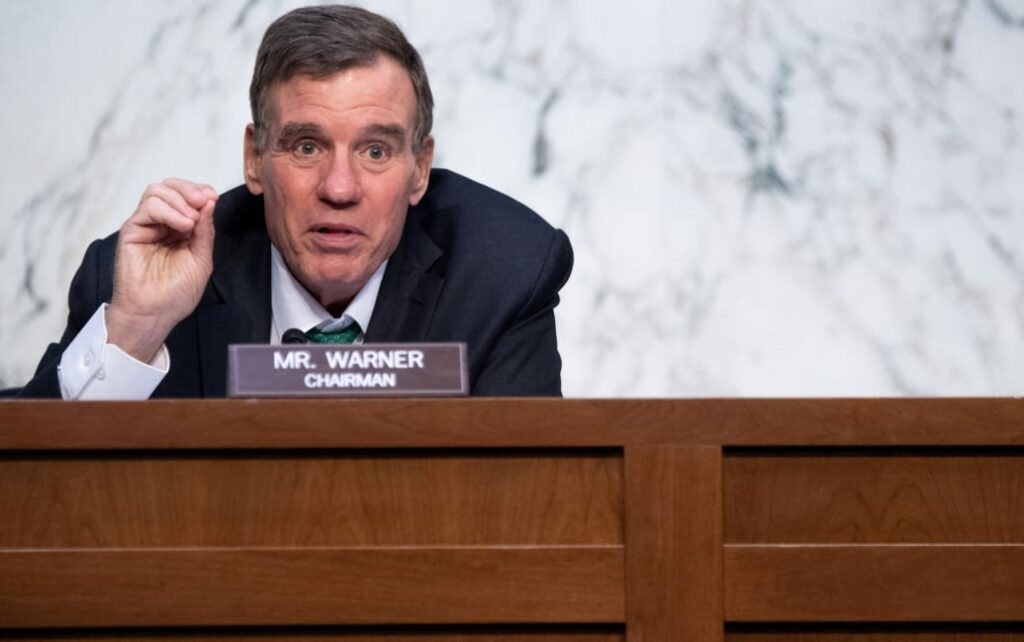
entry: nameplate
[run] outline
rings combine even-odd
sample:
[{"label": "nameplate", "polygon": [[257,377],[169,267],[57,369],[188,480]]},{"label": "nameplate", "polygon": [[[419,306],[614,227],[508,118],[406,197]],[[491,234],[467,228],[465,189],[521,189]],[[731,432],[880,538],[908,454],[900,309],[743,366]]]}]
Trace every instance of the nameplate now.
[{"label": "nameplate", "polygon": [[351,396],[357,397],[420,396],[465,396],[469,390],[464,343],[382,343],[354,345],[300,344],[296,345],[230,345],[228,357],[228,397],[328,397]]}]

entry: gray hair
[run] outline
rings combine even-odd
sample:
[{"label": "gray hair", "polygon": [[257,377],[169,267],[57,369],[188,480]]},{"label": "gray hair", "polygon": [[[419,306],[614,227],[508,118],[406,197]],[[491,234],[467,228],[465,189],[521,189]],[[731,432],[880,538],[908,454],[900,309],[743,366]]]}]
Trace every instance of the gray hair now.
[{"label": "gray hair", "polygon": [[274,116],[269,91],[275,83],[285,81],[299,75],[324,78],[353,67],[370,66],[382,55],[392,58],[406,70],[412,83],[416,99],[415,119],[412,143],[413,151],[419,152],[431,131],[433,100],[426,72],[419,54],[392,20],[360,8],[340,5],[300,7],[280,17],[269,26],[259,47],[249,93],[255,132],[255,141],[258,151],[267,149],[269,141],[268,124]]}]

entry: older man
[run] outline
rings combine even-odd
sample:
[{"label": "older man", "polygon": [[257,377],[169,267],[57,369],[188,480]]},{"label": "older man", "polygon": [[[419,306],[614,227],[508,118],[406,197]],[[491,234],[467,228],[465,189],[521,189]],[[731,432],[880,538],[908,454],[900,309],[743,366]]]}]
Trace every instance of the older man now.
[{"label": "older man", "polygon": [[476,395],[559,395],[560,375],[553,311],[573,261],[568,239],[517,202],[449,171],[432,170],[432,95],[420,57],[392,21],[358,8],[330,6],[298,9],[271,24],[258,51],[250,92],[253,121],[245,130],[244,185],[220,196],[210,186],[174,178],[149,186],[119,233],[91,245],[71,287],[69,323],[60,342],[50,346],[22,396],[60,396],[70,399],[224,396],[227,344],[278,341],[287,329],[300,328],[314,341],[466,341],[472,390]]}]

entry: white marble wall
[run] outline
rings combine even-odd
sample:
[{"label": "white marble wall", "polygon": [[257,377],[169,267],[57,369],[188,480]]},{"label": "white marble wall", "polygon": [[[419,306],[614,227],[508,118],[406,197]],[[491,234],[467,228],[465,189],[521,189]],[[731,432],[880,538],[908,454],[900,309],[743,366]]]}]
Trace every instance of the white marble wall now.
[{"label": "white marble wall", "polygon": [[[571,235],[578,264],[558,310],[566,394],[580,396],[1013,395],[1024,392],[1024,10],[1022,0],[637,0],[629,3],[589,0],[395,0],[363,3],[396,19],[424,55],[437,101],[438,162],[518,197]],[[255,48],[268,21],[300,2],[268,0],[4,0],[0,5],[0,221],[0,266],[7,277],[0,289],[1,384],[14,386],[28,377],[44,347],[63,327],[66,287],[88,241],[117,229],[147,183],[172,175],[206,181],[223,190],[240,182],[241,131],[248,118],[246,92]]]}]

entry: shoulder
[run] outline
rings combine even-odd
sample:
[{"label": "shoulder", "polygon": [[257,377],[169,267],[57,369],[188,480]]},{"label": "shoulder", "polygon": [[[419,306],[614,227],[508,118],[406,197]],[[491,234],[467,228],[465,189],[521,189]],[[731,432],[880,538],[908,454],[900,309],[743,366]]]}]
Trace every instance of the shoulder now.
[{"label": "shoulder", "polygon": [[444,222],[482,231],[506,231],[519,230],[521,235],[534,234],[550,234],[554,229],[540,216],[528,207],[503,193],[449,170],[435,169],[431,171],[429,187],[421,202],[410,210],[410,217],[420,217],[428,223],[438,224]]},{"label": "shoulder", "polygon": [[477,271],[479,276],[492,271],[513,277],[517,271],[525,279],[541,270],[554,254],[558,262],[567,263],[565,270],[571,267],[572,258],[571,247],[564,233],[556,229],[530,208],[505,194],[451,171],[436,168],[431,173],[429,189],[420,203],[409,210],[409,224],[421,228],[441,250],[449,266]]}]

